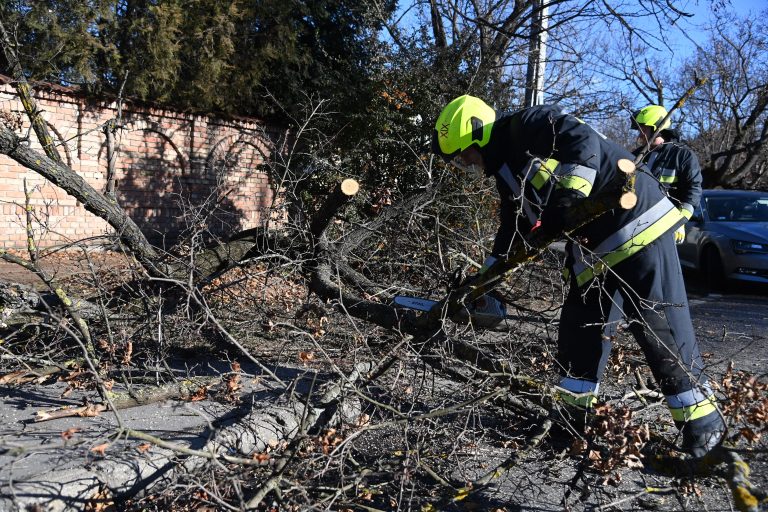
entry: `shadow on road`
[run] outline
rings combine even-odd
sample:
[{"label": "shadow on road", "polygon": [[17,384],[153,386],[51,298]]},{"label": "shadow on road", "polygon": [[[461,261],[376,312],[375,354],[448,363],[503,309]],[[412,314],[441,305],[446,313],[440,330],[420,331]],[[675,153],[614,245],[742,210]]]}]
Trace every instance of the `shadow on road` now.
[{"label": "shadow on road", "polygon": [[683,268],[683,274],[688,295],[705,296],[713,293],[725,295],[749,295],[768,296],[768,284],[743,281],[736,281],[732,280],[727,283],[723,289],[719,290],[713,290],[709,289],[706,282],[698,272]]}]

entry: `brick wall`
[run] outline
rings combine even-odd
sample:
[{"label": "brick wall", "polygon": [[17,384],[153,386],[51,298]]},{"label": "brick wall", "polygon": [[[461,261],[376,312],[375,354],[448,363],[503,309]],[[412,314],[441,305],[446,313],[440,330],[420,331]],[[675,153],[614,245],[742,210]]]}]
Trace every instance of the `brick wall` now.
[{"label": "brick wall", "polygon": [[[269,138],[263,126],[253,119],[228,120],[128,104],[122,106],[122,127],[116,134],[116,169],[118,201],[152,241],[162,244],[172,243],[190,226],[204,226],[218,235],[258,226],[266,217],[265,213],[275,197],[267,176],[259,166],[270,154]],[[36,217],[35,234],[39,246],[50,246],[102,235],[112,232],[105,223],[85,210],[76,200],[35,173],[27,170],[5,155],[0,155],[0,248],[20,248],[26,245],[24,180],[31,193],[31,203]],[[103,125],[117,116],[117,105],[88,101],[74,91],[59,87],[36,90],[36,99],[64,161],[98,191],[105,191],[107,168],[107,145]],[[23,113],[23,108],[7,78],[0,77],[0,111]],[[21,134],[29,133],[32,147],[42,151],[25,115]]]}]

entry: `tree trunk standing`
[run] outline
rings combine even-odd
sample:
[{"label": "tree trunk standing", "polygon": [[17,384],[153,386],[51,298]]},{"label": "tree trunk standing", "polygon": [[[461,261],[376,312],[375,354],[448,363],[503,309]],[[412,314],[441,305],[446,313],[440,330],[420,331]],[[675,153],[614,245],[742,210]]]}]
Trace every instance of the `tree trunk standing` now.
[{"label": "tree trunk standing", "polygon": [[429,4],[430,6],[430,16],[432,27],[433,36],[435,43],[435,47],[439,50],[445,50],[448,46],[446,34],[438,8],[436,0],[430,0]]},{"label": "tree trunk standing", "polygon": [[[761,150],[768,145],[768,120],[764,114],[768,108],[768,84],[757,92],[758,100],[754,108],[744,123],[737,132],[737,136],[732,143],[730,153],[726,156],[725,161],[718,173],[721,177],[723,184],[735,185],[745,178],[760,160]],[[745,154],[743,159],[736,165],[736,154]],[[762,127],[758,129],[758,125],[762,117]],[[748,140],[750,135],[752,140]]]},{"label": "tree trunk standing", "polygon": [[117,120],[111,120],[104,127],[104,132],[106,136],[107,166],[107,170],[106,183],[104,193],[107,198],[117,203],[116,192],[116,165],[117,155],[115,137],[115,133],[117,129]]},{"label": "tree trunk standing", "polygon": [[546,69],[547,42],[549,18],[548,14],[549,10],[546,0],[537,0],[534,5],[534,12],[532,16],[526,79],[525,100],[525,106],[530,107],[543,104],[544,80]]}]

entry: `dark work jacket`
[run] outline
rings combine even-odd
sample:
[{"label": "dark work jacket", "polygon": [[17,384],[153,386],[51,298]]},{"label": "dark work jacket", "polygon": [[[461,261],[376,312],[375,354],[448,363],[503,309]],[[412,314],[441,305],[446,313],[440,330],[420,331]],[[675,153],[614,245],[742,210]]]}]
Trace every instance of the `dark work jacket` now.
[{"label": "dark work jacket", "polygon": [[[495,177],[501,200],[500,211],[500,225],[494,243],[492,254],[496,257],[505,257],[515,236],[527,234],[538,217],[544,230],[549,219],[555,222],[567,214],[568,208],[578,201],[586,201],[611,184],[618,171],[617,163],[620,158],[634,160],[632,153],[610,141],[574,116],[563,114],[557,107],[543,105],[500,116],[494,124],[489,143],[481,149],[487,174]],[[629,210],[617,208],[597,218],[574,233],[582,240],[585,247],[592,250],[608,238],[655,206],[663,200],[671,206],[661,185],[641,165],[636,180],[637,205]],[[584,194],[558,189],[552,184],[558,180],[557,172],[547,186],[536,190],[525,179],[530,176],[530,162],[532,157],[557,160],[560,164],[577,164],[582,170],[595,173],[590,189]],[[527,213],[521,206],[521,199],[531,207]],[[514,181],[510,186],[510,175]]]},{"label": "dark work jacket", "polygon": [[[702,192],[702,177],[699,162],[692,150],[682,143],[677,141],[671,141],[660,145],[650,151],[643,159],[655,177],[667,188],[669,195],[678,207],[688,210],[690,214],[699,204]],[[645,149],[641,147],[633,151],[633,155],[638,155]]]}]

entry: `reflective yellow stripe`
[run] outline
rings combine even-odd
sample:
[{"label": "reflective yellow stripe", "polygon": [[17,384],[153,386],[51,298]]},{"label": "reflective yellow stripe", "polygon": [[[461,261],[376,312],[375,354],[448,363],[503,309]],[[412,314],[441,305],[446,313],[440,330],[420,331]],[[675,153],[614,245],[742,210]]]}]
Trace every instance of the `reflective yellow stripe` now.
[{"label": "reflective yellow stripe", "polygon": [[554,159],[548,159],[543,163],[530,181],[531,185],[537,190],[540,190],[549,180],[554,172],[559,162]]},{"label": "reflective yellow stripe", "polygon": [[568,392],[563,390],[558,392],[557,396],[565,403],[569,405],[584,409],[592,408],[597,402],[597,396],[593,393],[589,392],[578,394]]},{"label": "reflective yellow stripe", "polygon": [[717,412],[716,401],[714,396],[711,396],[704,401],[694,405],[680,408],[674,408],[670,407],[671,414],[674,420],[679,422],[692,421]]},{"label": "reflective yellow stripe", "polygon": [[[654,173],[659,175],[659,179],[660,183],[668,184],[677,183],[678,179],[675,168],[660,168],[656,171],[655,169]],[[651,161],[649,158],[648,165],[653,166]]]},{"label": "reflective yellow stripe", "polygon": [[646,246],[665,233],[681,219],[680,211],[675,207],[669,211],[657,221],[653,223],[646,229],[633,236],[626,242],[595,263],[592,268],[588,268],[577,275],[576,279],[578,286],[581,286],[606,269],[606,267],[611,267],[623,261],[641,250]]},{"label": "reflective yellow stripe", "polygon": [[592,185],[589,181],[579,176],[567,176],[560,179],[555,188],[563,188],[579,192],[587,196],[591,193]]},{"label": "reflective yellow stripe", "polygon": [[596,178],[597,174],[596,170],[579,164],[571,163],[566,163],[559,166],[555,174],[557,182],[555,187],[562,189],[574,190],[588,196],[592,190],[592,186]]}]

